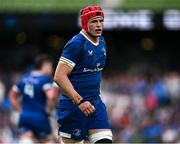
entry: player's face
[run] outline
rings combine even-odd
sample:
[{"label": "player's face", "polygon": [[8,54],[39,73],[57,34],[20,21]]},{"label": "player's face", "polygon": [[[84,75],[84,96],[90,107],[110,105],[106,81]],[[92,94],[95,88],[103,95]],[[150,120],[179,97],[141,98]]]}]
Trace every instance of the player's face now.
[{"label": "player's face", "polygon": [[104,18],[100,16],[93,18],[88,21],[88,32],[93,36],[98,37],[102,35],[103,27]]}]

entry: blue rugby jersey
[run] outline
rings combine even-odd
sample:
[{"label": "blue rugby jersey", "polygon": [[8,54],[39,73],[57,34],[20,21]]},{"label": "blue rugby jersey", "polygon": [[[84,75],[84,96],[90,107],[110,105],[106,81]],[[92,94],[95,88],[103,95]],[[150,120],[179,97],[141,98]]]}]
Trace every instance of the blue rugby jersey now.
[{"label": "blue rugby jersey", "polygon": [[[89,40],[87,36],[81,31],[81,32],[68,41],[63,50],[61,54],[60,61],[65,63],[72,67],[73,69],[69,76],[68,76],[74,88],[85,100],[89,100],[94,99],[100,95],[100,90],[101,74],[105,64],[106,56],[106,46],[103,36],[99,37],[99,42],[96,44]],[[68,97],[63,94],[62,93],[61,100],[70,100]]]},{"label": "blue rugby jersey", "polygon": [[53,81],[52,80],[49,76],[43,75],[39,73],[35,73],[31,72],[32,73],[25,74],[22,78],[17,84],[13,86],[13,89],[21,94],[22,98],[22,111],[20,112],[33,112],[46,113],[46,100],[45,91],[52,87],[53,85],[52,86]]}]

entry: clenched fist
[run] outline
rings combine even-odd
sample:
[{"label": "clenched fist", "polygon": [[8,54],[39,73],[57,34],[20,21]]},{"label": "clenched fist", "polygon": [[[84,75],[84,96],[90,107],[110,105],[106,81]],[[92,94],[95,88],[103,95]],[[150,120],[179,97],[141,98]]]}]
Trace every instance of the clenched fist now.
[{"label": "clenched fist", "polygon": [[87,116],[91,116],[89,115],[93,114],[94,110],[95,112],[95,107],[88,101],[86,101],[84,102],[79,105],[80,110]]}]

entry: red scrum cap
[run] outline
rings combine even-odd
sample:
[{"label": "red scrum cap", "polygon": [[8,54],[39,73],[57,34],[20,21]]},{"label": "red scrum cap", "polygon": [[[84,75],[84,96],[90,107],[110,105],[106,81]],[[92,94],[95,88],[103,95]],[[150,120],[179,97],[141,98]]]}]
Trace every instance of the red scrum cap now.
[{"label": "red scrum cap", "polygon": [[97,16],[102,16],[104,19],[104,13],[102,9],[98,6],[89,6],[85,7],[85,8],[81,10],[80,15],[81,13],[81,21],[82,29],[85,29],[83,30],[88,31],[87,24],[90,19]]}]

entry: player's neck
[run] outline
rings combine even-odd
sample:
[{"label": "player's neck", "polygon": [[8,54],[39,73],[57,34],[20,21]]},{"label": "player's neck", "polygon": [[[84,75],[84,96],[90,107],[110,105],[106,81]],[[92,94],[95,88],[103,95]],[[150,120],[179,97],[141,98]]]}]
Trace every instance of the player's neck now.
[{"label": "player's neck", "polygon": [[95,37],[93,36],[89,33],[82,29],[82,32],[94,43],[98,43],[99,41],[99,37]]}]

